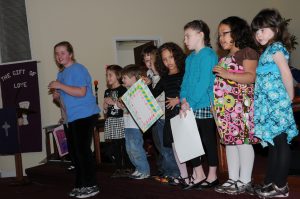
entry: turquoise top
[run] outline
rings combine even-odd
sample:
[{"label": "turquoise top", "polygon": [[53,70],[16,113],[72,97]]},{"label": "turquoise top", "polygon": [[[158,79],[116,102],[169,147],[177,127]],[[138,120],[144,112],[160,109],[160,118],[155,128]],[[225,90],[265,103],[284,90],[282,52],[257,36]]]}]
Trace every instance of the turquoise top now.
[{"label": "turquoise top", "polygon": [[215,76],[211,70],[217,65],[218,59],[217,55],[213,49],[208,47],[204,47],[198,52],[193,51],[186,59],[186,65],[185,72],[181,88],[180,96],[181,100],[185,97],[187,101],[192,109],[195,110],[202,108],[209,107],[210,105],[210,99],[213,99],[213,85]]}]

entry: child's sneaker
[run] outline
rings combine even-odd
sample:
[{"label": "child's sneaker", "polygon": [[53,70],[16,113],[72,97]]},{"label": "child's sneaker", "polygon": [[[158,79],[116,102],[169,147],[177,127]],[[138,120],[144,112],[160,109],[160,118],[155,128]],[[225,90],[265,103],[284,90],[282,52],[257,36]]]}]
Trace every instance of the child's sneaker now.
[{"label": "child's sneaker", "polygon": [[77,195],[74,196],[77,198],[86,198],[94,196],[99,193],[99,188],[96,184],[95,186],[89,187],[85,187],[81,188]]},{"label": "child's sneaker", "polygon": [[131,178],[135,178],[133,177],[140,175],[141,173],[137,170],[135,170],[132,174],[127,177]]},{"label": "child's sneaker", "polygon": [[288,197],[289,195],[289,189],[287,183],[285,187],[280,188],[275,185],[276,184],[271,184],[271,186],[268,186],[264,188],[260,189],[259,189],[256,191],[257,195],[261,198],[265,198],[282,197]]},{"label": "child's sneaker", "polygon": [[135,179],[144,179],[149,178],[150,175],[149,174],[145,174],[139,173],[139,175],[133,176],[130,178]]},{"label": "child's sneaker", "polygon": [[68,171],[72,171],[75,170],[75,166],[74,165],[70,165],[67,169]]},{"label": "child's sneaker", "polygon": [[74,188],[74,190],[73,188],[69,194],[70,197],[74,197],[80,192],[80,188]]}]

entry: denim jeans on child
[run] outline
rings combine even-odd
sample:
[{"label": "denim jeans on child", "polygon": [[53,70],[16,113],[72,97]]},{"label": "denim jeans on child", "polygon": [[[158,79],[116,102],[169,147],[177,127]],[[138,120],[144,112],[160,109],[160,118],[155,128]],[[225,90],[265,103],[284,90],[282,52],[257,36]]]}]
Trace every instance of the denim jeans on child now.
[{"label": "denim jeans on child", "polygon": [[152,129],[153,140],[156,147],[162,158],[161,168],[163,172],[164,175],[167,176],[178,177],[180,174],[174,155],[172,148],[165,147],[163,143],[163,132],[165,121],[164,119],[159,119],[154,125]]},{"label": "denim jeans on child", "polygon": [[144,143],[142,134],[140,130],[139,129],[131,128],[125,128],[125,140],[126,150],[131,161],[134,166],[135,166],[136,170],[143,174],[151,175],[150,174],[150,169],[145,150],[143,147],[143,143]]}]

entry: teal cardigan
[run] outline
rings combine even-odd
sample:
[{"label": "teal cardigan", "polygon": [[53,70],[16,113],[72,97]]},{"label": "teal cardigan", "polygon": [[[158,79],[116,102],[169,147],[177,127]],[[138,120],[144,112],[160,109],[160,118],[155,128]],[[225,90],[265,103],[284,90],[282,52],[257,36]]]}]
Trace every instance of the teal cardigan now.
[{"label": "teal cardigan", "polygon": [[214,50],[208,47],[204,47],[197,53],[194,51],[188,56],[185,62],[185,66],[186,66],[182,84],[181,86],[180,99],[186,98],[187,101],[192,109],[195,110],[202,108],[209,107],[211,99],[213,99],[213,85],[215,77],[212,71],[213,67],[217,65],[218,61],[218,57]]}]

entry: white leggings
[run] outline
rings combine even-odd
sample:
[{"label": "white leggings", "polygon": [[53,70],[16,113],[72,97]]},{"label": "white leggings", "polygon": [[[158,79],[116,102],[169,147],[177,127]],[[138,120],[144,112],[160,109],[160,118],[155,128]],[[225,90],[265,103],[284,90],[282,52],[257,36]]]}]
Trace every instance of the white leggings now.
[{"label": "white leggings", "polygon": [[229,178],[236,181],[239,180],[243,182],[243,183],[247,183],[251,181],[252,172],[253,168],[254,160],[254,153],[253,146],[249,144],[245,144],[241,145],[226,145],[226,151],[228,170],[229,174]]}]

